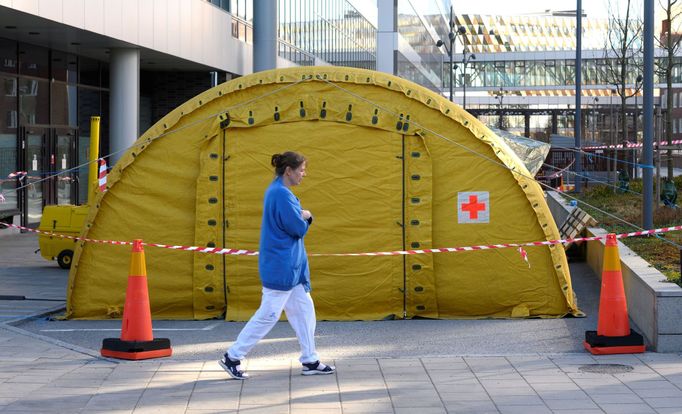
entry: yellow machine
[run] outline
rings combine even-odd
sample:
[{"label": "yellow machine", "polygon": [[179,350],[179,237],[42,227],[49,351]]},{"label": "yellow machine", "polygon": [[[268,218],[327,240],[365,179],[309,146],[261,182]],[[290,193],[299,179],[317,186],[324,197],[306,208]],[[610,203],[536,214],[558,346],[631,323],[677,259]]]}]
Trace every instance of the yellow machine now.
[{"label": "yellow machine", "polygon": [[[71,205],[51,205],[44,208],[39,228],[40,231],[66,235],[75,237],[79,236],[89,209],[88,205],[75,206]],[[72,261],[73,253],[76,247],[76,240],[62,237],[39,234],[39,240],[40,252],[42,257],[48,260],[56,260],[60,267],[64,269],[69,269]]]},{"label": "yellow machine", "polygon": [[[61,235],[76,237],[80,235],[84,222],[89,210],[89,204],[79,206],[69,205],[52,205],[44,207],[40,224],[38,228],[41,232],[50,232]],[[74,252],[76,248],[76,240],[47,234],[39,234],[39,249],[41,256],[47,260],[56,260],[60,267],[64,269],[70,269]],[[99,131],[100,117],[91,117],[90,159],[88,183],[88,202],[94,199],[98,174],[97,167],[99,140]]]}]

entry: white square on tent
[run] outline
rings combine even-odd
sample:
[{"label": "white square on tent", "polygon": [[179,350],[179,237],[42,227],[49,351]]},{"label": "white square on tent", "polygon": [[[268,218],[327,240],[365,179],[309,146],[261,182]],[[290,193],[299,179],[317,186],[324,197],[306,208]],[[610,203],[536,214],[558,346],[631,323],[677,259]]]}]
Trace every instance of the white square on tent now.
[{"label": "white square on tent", "polygon": [[475,191],[473,192],[458,192],[457,210],[458,212],[458,223],[463,224],[467,224],[490,223],[490,201],[489,192],[485,191]]}]

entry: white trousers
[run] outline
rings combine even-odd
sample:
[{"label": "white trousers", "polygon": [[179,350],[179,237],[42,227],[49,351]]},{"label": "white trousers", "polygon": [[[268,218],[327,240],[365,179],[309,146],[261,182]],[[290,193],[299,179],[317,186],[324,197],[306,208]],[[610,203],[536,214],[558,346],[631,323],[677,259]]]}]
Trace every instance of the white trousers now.
[{"label": "white trousers", "polygon": [[288,320],[295,332],[301,348],[301,355],[299,359],[301,363],[311,363],[319,360],[316,350],[314,336],[316,325],[316,318],[314,306],[310,293],[305,291],[303,285],[299,284],[289,291],[280,291],[263,287],[261,303],[259,308],[244,327],[231,347],[227,351],[229,357],[234,360],[241,360],[248,354],[258,341],[267,335],[279,319],[284,309]]}]

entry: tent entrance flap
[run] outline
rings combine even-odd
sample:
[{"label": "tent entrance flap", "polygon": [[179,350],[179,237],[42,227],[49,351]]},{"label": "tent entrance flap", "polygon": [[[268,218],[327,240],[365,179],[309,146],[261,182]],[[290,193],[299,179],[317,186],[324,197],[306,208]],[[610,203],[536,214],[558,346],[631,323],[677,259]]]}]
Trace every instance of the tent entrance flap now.
[{"label": "tent entrance flap", "polygon": [[[317,257],[310,254],[402,250],[402,159],[402,136],[396,133],[349,124],[313,120],[248,128],[227,128],[226,133],[226,169],[224,214],[229,224],[226,233],[227,247],[258,250],[263,193],[274,177],[271,156],[289,150],[300,152],[307,158],[307,175],[302,185],[292,188],[304,208],[311,211],[315,219],[306,237],[306,246],[309,256],[313,294],[319,319],[351,320],[403,317],[403,258],[399,256],[375,257]],[[258,273],[258,258],[251,256],[227,256],[226,260],[227,300],[227,320],[247,320],[259,305],[261,285]]]}]

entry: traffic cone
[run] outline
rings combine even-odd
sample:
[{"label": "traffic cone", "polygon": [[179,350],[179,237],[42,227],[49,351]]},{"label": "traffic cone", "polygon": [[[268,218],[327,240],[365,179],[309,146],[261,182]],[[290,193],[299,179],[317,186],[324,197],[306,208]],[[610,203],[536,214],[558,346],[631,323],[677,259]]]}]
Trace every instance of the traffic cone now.
[{"label": "traffic cone", "polygon": [[172,352],[169,338],[153,338],[151,316],[147,282],[145,258],[141,240],[134,240],[124,307],[121,332],[120,338],[104,338],[101,352],[101,356],[132,360],[138,360],[170,356]]},{"label": "traffic cone", "polygon": [[624,291],[619,253],[615,234],[608,234],[604,253],[598,324],[597,331],[586,331],[585,336],[584,347],[594,355],[615,354],[640,353],[646,352],[642,336],[630,328],[626,299]]}]

